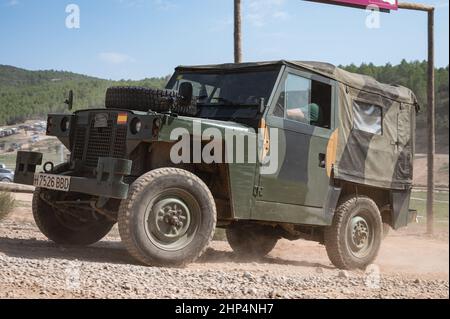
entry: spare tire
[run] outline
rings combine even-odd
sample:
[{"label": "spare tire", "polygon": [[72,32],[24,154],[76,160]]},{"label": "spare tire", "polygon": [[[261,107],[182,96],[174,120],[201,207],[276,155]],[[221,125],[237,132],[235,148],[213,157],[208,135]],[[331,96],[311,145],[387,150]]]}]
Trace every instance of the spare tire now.
[{"label": "spare tire", "polygon": [[183,96],[179,95],[176,91],[151,89],[143,87],[111,87],[106,91],[105,107],[111,109],[122,109],[140,111],[146,112],[150,110],[157,112],[172,112],[185,115],[194,115],[197,113],[197,109],[196,105],[197,101],[195,98],[190,101],[186,101]]}]

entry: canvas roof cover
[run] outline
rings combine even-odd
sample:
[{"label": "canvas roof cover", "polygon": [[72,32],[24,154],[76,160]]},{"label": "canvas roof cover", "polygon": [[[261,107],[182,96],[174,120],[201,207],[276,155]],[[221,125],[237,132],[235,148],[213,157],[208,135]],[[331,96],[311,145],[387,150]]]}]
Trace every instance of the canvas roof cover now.
[{"label": "canvas roof cover", "polygon": [[227,64],[189,66],[179,66],[177,70],[189,71],[212,70],[237,70],[267,66],[285,65],[304,69],[332,79],[359,90],[377,94],[390,99],[400,102],[418,105],[416,97],[410,89],[402,86],[385,84],[378,81],[372,77],[364,75],[349,72],[333,65],[329,63],[309,61],[291,61],[282,60],[278,61],[256,62],[236,64],[233,63]]}]

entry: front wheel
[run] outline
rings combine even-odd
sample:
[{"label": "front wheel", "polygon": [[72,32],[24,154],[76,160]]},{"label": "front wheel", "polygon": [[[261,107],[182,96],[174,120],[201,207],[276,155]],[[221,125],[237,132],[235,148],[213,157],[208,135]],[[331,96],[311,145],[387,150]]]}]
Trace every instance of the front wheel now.
[{"label": "front wheel", "polygon": [[367,197],[363,196],[353,196],[343,201],[338,208],[335,213],[332,225],[326,228],[325,233],[325,244],[327,253],[332,263],[337,267],[341,269],[354,269],[359,268],[363,269],[374,261],[379,251],[383,234],[383,229],[381,215],[377,206],[374,201]]},{"label": "front wheel", "polygon": [[168,266],[181,266],[194,261],[201,256],[208,246],[214,234],[216,223],[216,209],[214,200],[210,191],[203,181],[188,171],[172,168],[162,168],[150,172],[142,176],[134,182],[130,189],[127,199],[122,201],[119,211],[118,222],[120,235],[129,253],[138,260],[147,265]]},{"label": "front wheel", "polygon": [[47,238],[56,243],[61,245],[76,246],[87,246],[95,243],[99,241],[109,233],[115,223],[102,216],[96,215],[81,210],[56,208],[57,207],[51,204],[68,196],[70,200],[76,200],[78,197],[70,198],[71,195],[76,195],[69,193],[67,194],[54,191],[37,188],[34,193],[32,205],[33,217],[39,229]]}]

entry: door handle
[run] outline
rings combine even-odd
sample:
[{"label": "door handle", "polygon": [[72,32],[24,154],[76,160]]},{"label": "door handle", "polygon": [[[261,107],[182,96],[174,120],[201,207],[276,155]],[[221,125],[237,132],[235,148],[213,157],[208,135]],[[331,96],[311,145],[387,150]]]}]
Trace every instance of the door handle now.
[{"label": "door handle", "polygon": [[326,154],[322,153],[319,153],[319,167],[322,168],[326,168]]}]

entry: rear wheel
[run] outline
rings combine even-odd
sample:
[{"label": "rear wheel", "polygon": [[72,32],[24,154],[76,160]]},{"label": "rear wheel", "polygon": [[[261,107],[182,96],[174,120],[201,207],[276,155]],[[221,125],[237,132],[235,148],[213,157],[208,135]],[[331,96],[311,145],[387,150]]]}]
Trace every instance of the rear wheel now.
[{"label": "rear wheel", "polygon": [[56,201],[64,199],[65,196],[71,196],[71,194],[64,193],[37,188],[34,194],[32,207],[34,220],[42,233],[49,239],[58,244],[72,246],[85,246],[93,244],[99,241],[108,234],[115,223],[102,216],[93,213],[85,212],[79,212],[69,209],[65,210],[51,205]]},{"label": "rear wheel", "polygon": [[240,256],[251,258],[260,258],[265,256],[271,252],[277,244],[279,237],[271,227],[258,225],[242,225],[236,224],[228,227],[226,230],[226,234],[228,242],[235,253]]},{"label": "rear wheel", "polygon": [[337,267],[343,269],[347,269],[364,268],[375,260],[380,247],[383,233],[381,216],[377,206],[374,201],[367,197],[361,196],[352,196],[342,202],[336,211],[332,225],[325,230],[325,244],[328,255],[332,263]]},{"label": "rear wheel", "polygon": [[194,261],[203,254],[212,238],[215,230],[216,222],[216,209],[214,200],[210,191],[203,181],[191,173],[184,170],[172,168],[162,168],[150,172],[142,176],[133,183],[127,199],[122,202],[119,212],[119,229],[122,240],[130,254],[138,260],[147,265],[174,266],[181,266]]}]

